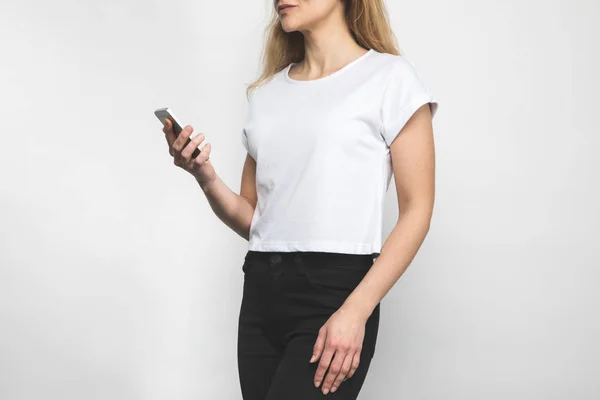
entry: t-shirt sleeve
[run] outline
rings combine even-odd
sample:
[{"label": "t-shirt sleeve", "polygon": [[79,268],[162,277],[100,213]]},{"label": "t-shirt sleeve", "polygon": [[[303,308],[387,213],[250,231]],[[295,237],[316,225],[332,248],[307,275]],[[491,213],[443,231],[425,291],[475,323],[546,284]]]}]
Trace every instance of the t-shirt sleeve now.
[{"label": "t-shirt sleeve", "polygon": [[414,113],[423,105],[429,103],[432,117],[436,114],[438,105],[433,96],[424,84],[420,76],[411,62],[402,56],[394,66],[385,88],[381,108],[381,134],[389,147],[393,141]]},{"label": "t-shirt sleeve", "polygon": [[244,127],[241,132],[241,140],[243,147],[247,150],[245,151],[249,152],[248,139],[247,135],[246,130]]},{"label": "t-shirt sleeve", "polygon": [[244,119],[240,135],[240,139],[243,147],[249,154],[253,156],[252,149],[252,140],[251,136],[252,130],[250,126],[251,119],[254,106],[252,105],[254,104],[253,97],[254,92],[253,90],[247,98],[248,101]]}]

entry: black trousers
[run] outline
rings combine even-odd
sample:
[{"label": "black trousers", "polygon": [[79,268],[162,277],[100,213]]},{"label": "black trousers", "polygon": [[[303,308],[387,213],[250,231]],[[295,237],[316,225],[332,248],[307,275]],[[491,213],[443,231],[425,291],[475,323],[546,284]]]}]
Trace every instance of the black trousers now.
[{"label": "black trousers", "polygon": [[[319,361],[309,363],[320,328],[342,304],[368,271],[373,263],[372,255],[314,252],[266,252],[248,251],[242,267],[244,274],[243,293],[239,317],[237,354],[239,377],[244,400],[307,400],[324,398],[320,387],[314,387],[314,377]],[[359,366],[354,375],[342,383],[335,392],[326,394],[328,398],[342,400],[356,399],[366,377],[374,353],[379,322],[380,302],[367,321]]]}]

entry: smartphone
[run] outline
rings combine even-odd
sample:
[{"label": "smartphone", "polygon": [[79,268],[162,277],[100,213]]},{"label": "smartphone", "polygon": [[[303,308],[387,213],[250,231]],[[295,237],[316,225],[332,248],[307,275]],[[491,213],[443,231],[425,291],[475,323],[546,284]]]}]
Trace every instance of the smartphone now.
[{"label": "smartphone", "polygon": [[[175,116],[171,110],[167,107],[163,108],[155,109],[154,113],[164,126],[166,119],[168,119],[171,121],[173,130],[176,135],[179,135],[183,129],[183,125]],[[200,154],[201,150],[196,148],[192,154],[192,158],[196,157]],[[188,138],[184,146],[184,149],[192,140]]]}]

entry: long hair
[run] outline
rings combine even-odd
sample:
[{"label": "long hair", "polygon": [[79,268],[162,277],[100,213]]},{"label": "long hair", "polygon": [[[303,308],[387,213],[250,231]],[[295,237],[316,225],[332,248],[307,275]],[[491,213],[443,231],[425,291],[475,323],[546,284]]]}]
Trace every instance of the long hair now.
[{"label": "long hair", "polygon": [[[383,0],[344,0],[345,18],[353,38],[362,47],[396,55],[400,54],[396,39],[389,23],[388,13]],[[248,97],[252,90],[292,63],[303,61],[305,51],[303,34],[297,31],[286,33],[281,26],[277,12],[273,6],[272,17],[265,31],[265,46],[262,53],[262,72],[258,79],[251,83],[245,91]]]}]

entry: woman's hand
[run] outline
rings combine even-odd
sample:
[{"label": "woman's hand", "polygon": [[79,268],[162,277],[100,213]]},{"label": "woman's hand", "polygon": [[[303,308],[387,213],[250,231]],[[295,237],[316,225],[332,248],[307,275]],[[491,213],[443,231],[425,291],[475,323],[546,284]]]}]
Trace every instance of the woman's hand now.
[{"label": "woman's hand", "polygon": [[[313,351],[313,356],[310,361],[311,363],[321,357],[320,362],[316,371],[314,383],[317,388],[323,380],[322,393],[326,394],[330,391],[335,393],[341,382],[352,377],[358,367],[365,333],[366,320],[357,313],[342,307],[335,312],[320,329]],[[331,361],[331,366],[324,381],[323,377]]]},{"label": "woman's hand", "polygon": [[201,185],[205,184],[216,178],[216,173],[212,165],[208,159],[211,151],[211,146],[208,142],[196,157],[192,158],[193,153],[204,140],[203,132],[191,139],[190,143],[184,146],[193,131],[192,127],[188,125],[183,129],[179,135],[175,134],[172,128],[172,122],[166,118],[163,130],[167,141],[169,145],[169,153],[174,159],[174,164],[191,173]]}]

